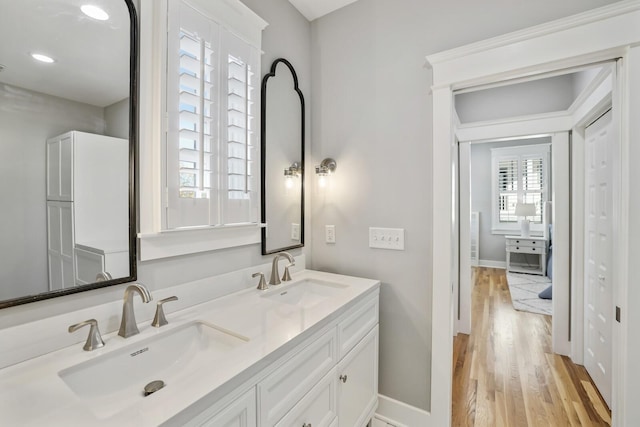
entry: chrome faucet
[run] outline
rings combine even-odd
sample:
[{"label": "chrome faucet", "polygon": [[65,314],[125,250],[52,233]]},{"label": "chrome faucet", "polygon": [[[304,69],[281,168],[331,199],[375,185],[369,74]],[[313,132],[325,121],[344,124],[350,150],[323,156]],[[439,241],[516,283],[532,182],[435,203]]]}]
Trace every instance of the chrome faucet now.
[{"label": "chrome faucet", "polygon": [[269,282],[270,285],[277,285],[281,283],[281,280],[279,276],[278,266],[278,262],[281,257],[287,258],[290,264],[285,268],[285,274],[282,280],[287,281],[291,280],[289,273],[288,268],[295,265],[295,261],[292,255],[287,252],[282,252],[275,255],[272,263],[272,267],[271,274]]},{"label": "chrome faucet", "polygon": [[153,299],[148,289],[143,284],[132,284],[125,288],[123,309],[121,323],[118,335],[119,335],[125,338],[138,334],[139,332],[136,322],[133,307],[133,300],[134,292],[137,292],[141,296],[143,303],[147,303]]}]

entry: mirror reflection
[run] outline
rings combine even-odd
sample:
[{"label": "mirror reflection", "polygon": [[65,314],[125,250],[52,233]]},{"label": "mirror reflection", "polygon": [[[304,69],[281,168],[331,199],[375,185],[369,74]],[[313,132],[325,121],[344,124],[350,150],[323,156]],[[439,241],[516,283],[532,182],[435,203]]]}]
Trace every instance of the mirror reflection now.
[{"label": "mirror reflection", "polygon": [[130,21],[129,2],[122,0],[93,0],[89,9],[81,0],[0,0],[0,195],[3,199],[0,229],[0,307],[58,295],[73,292],[102,281],[122,282],[134,274],[132,243],[129,224],[130,78]]},{"label": "mirror reflection", "polygon": [[263,78],[262,87],[262,193],[262,221],[267,225],[263,230],[262,253],[267,254],[303,246],[304,239],[304,97],[298,86],[298,80],[293,66],[286,60],[281,58],[274,61],[268,74]]}]

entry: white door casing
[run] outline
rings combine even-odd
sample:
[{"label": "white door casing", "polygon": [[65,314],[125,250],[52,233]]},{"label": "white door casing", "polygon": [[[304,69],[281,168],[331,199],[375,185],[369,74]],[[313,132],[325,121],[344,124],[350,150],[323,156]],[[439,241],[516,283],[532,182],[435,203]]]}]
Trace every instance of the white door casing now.
[{"label": "white door casing", "polygon": [[637,381],[640,376],[640,348],[633,325],[640,324],[640,311],[628,310],[629,302],[640,301],[640,288],[627,285],[627,278],[633,275],[630,259],[640,259],[640,247],[628,243],[640,235],[640,223],[631,219],[640,216],[640,198],[632,198],[632,183],[640,181],[640,168],[633,167],[640,157],[640,146],[630,142],[640,136],[640,122],[631,119],[640,115],[640,25],[640,0],[627,0],[548,23],[484,41],[427,56],[427,61],[432,70],[433,129],[432,160],[433,164],[432,259],[432,281],[433,285],[432,324],[444,326],[432,329],[431,399],[429,425],[445,426],[451,424],[451,384],[452,330],[445,327],[451,317],[450,238],[451,211],[450,168],[452,160],[449,148],[454,140],[453,129],[452,100],[453,90],[513,79],[623,57],[624,68],[617,89],[621,95],[619,180],[620,190],[615,199],[620,203],[615,219],[618,241],[614,242],[614,256],[617,281],[620,285],[617,302],[621,307],[621,320],[616,347],[616,359],[620,366],[615,377],[612,408],[613,425],[637,425],[640,421],[640,406],[633,403]]},{"label": "white door casing", "polygon": [[586,176],[585,197],[586,207],[585,216],[585,253],[586,257],[585,270],[585,311],[584,364],[607,404],[611,406],[612,380],[612,343],[614,310],[613,305],[613,284],[611,279],[612,225],[612,196],[611,179],[612,123],[612,112],[610,110],[585,130],[586,158],[585,172]]}]

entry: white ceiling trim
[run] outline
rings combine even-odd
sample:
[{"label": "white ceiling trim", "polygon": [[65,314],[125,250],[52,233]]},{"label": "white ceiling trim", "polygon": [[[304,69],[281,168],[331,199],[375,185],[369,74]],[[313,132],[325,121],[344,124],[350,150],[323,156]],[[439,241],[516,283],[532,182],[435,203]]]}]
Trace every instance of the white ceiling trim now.
[{"label": "white ceiling trim", "polygon": [[353,3],[358,0],[289,0],[294,7],[310,21],[312,21],[327,14]]}]

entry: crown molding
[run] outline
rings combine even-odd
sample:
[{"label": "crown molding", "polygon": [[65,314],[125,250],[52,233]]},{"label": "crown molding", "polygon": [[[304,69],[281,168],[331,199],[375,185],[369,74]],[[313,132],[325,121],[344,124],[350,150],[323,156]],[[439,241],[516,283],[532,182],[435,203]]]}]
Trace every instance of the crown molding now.
[{"label": "crown molding", "polygon": [[555,33],[628,13],[640,10],[640,0],[624,0],[616,3],[545,23],[492,38],[426,56],[426,66],[432,68],[436,65],[473,54],[510,45],[531,39]]}]

